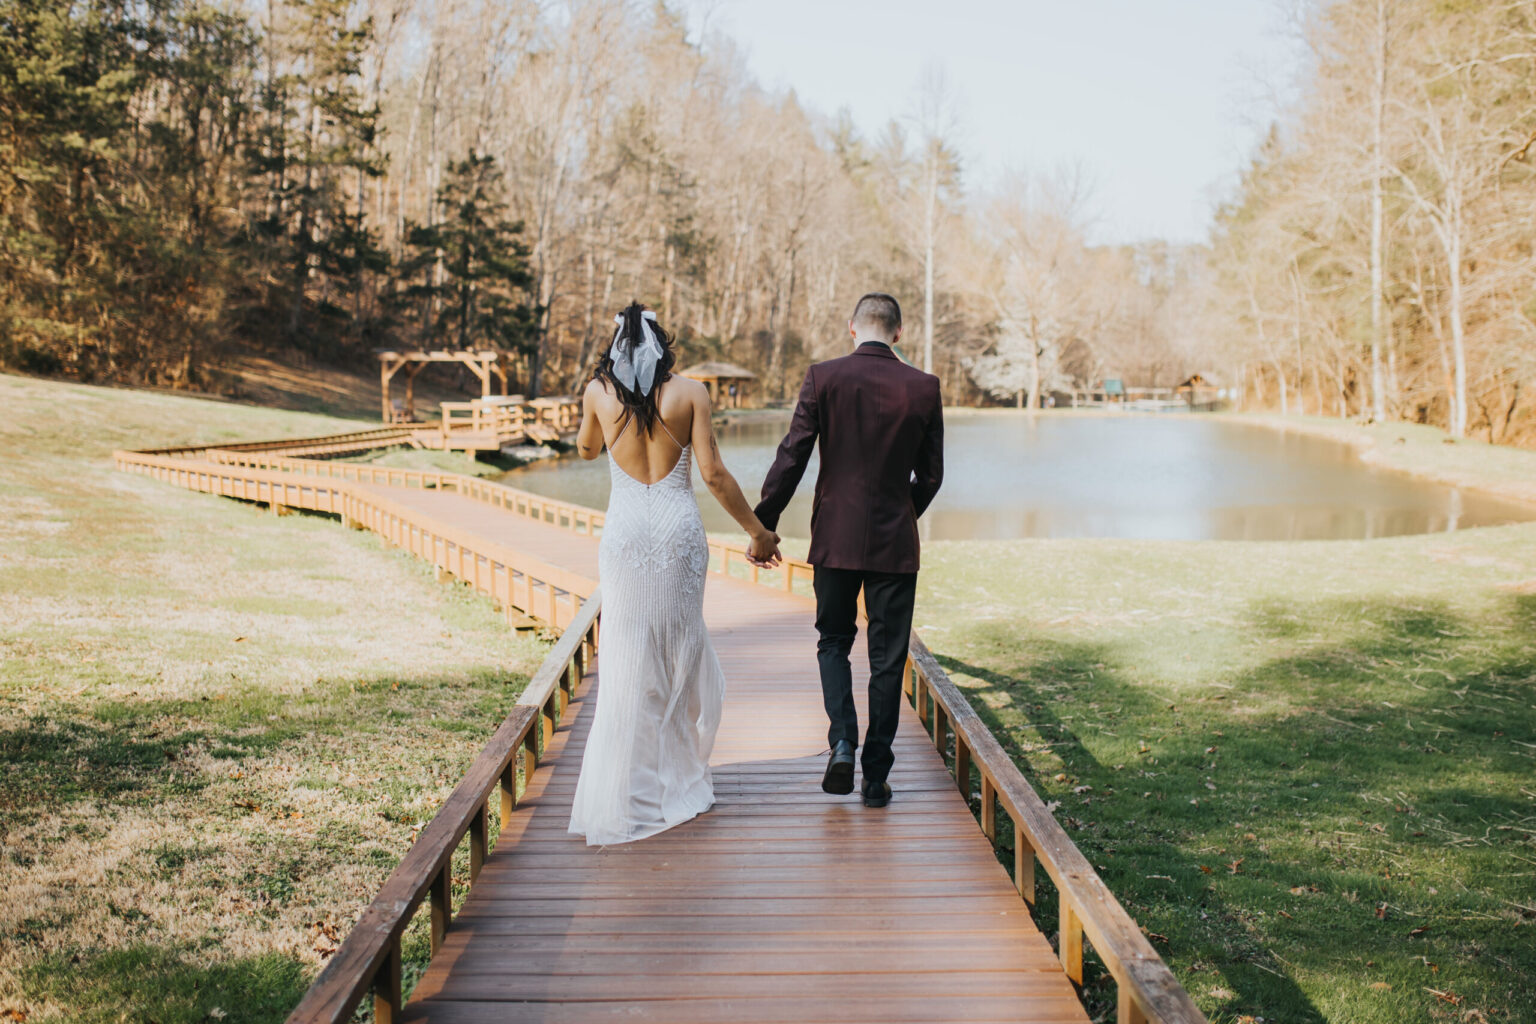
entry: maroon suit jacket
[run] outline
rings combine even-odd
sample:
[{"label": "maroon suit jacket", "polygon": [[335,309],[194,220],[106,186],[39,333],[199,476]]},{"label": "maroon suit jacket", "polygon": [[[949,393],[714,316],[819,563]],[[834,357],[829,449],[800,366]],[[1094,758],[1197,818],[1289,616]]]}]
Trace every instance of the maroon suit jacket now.
[{"label": "maroon suit jacket", "polygon": [[813,504],[809,561],[821,567],[913,574],[919,570],[918,518],[930,504],[943,482],[942,403],[939,380],[904,363],[885,344],[866,342],[849,355],[813,365],[808,369],[790,427],[765,478],[756,514],[768,529],[774,529],[803,475],[813,447],[820,441],[820,467]]}]

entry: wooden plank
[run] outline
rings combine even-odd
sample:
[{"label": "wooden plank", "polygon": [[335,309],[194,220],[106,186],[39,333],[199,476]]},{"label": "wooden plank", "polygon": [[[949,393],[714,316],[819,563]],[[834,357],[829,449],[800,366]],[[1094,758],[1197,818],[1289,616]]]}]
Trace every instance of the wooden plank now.
[{"label": "wooden plank", "polygon": [[[402,1019],[410,1024],[590,1024],[595,1021],[622,1020],[631,1024],[809,1024],[931,1024],[955,1019],[957,998],[950,996],[900,996],[876,995],[857,1000],[806,997],[794,991],[792,979],[784,979],[777,995],[759,1000],[713,990],[696,998],[623,1002],[597,1002],[525,1003],[425,1000],[409,1005]],[[1075,997],[1037,994],[1023,1001],[1013,996],[964,995],[965,1019],[976,1024],[1039,1024],[1085,1020]]]},{"label": "wooden plank", "polygon": [[[972,997],[1010,997],[1021,1000],[1053,996],[1071,998],[1058,973],[1031,970],[880,973],[844,970],[838,973],[776,975],[729,972],[718,975],[687,974],[676,976],[583,974],[579,976],[555,974],[537,976],[456,971],[446,979],[442,973],[429,971],[414,989],[412,1003],[420,999],[445,998],[469,1001],[543,1002],[548,1003],[612,1000],[631,1004],[651,999],[730,994],[734,998],[747,1000],[783,997],[788,989],[798,996],[817,997],[838,1004],[879,996],[945,996],[963,1000]],[[852,951],[846,956],[860,965],[879,963],[875,951]],[[952,1008],[940,1020],[966,1020],[963,1009]],[[749,955],[738,962],[741,969],[749,968],[753,958]],[[835,1010],[823,1019],[837,1020]]]}]

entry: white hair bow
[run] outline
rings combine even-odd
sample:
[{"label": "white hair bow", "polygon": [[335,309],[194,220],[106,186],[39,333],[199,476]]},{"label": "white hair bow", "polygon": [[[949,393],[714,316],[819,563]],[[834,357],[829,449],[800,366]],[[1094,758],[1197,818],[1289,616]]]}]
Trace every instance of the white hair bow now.
[{"label": "white hair bow", "polygon": [[631,339],[628,346],[621,344],[626,336],[624,332],[624,317],[620,314],[614,316],[614,322],[619,327],[609,352],[615,377],[629,390],[643,396],[649,393],[654,383],[656,368],[663,354],[662,348],[650,324],[656,321],[655,313],[647,310],[642,313],[643,339]]}]

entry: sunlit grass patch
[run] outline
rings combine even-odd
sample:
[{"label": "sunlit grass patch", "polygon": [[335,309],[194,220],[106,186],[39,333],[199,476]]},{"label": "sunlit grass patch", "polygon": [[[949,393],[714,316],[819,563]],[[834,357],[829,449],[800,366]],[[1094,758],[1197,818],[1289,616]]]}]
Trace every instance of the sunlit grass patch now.
[{"label": "sunlit grass patch", "polygon": [[[274,517],[253,506],[193,493],[111,470],[110,449],[213,438],[252,439],[357,429],[355,424],[128,391],[107,391],[0,377],[0,389],[18,413],[0,428],[13,457],[0,463],[0,841],[0,1008],[40,1020],[215,1020],[281,1020],[519,695],[545,647],[510,632],[489,602],[461,587],[437,584],[429,567],[322,516]],[[408,937],[407,953],[425,959],[419,924]]]},{"label": "sunlit grass patch", "polygon": [[1513,583],[1536,576],[1536,529],[1524,526],[1370,542],[1177,544],[1089,541],[944,544],[930,547],[919,600],[919,630],[1047,800],[1059,801],[1058,818],[1215,1021],[1536,1021],[1536,906],[1531,883],[1536,871],[1536,604]]}]

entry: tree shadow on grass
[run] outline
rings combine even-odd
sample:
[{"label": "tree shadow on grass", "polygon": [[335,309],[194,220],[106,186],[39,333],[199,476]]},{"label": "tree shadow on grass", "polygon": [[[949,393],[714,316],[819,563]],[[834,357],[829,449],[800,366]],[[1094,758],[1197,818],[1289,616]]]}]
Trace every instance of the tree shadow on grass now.
[{"label": "tree shadow on grass", "polygon": [[148,702],[126,711],[116,707],[106,715],[107,721],[39,714],[9,729],[0,730],[0,761],[8,767],[0,791],[0,825],[11,815],[33,813],[40,805],[54,808],[83,799],[93,798],[132,802],[137,796],[193,793],[205,787],[209,781],[201,770],[183,770],[179,764],[189,750],[207,747],[214,756],[237,759],[265,753],[294,738],[294,729],[283,728],[235,730],[202,725],[170,726],[163,722],[162,702]]},{"label": "tree shadow on grass", "polygon": [[[1536,979],[1536,959],[1519,928],[1476,922],[1518,896],[1508,881],[1533,841],[1530,799],[1516,780],[1529,777],[1531,759],[1510,738],[1536,733],[1528,682],[1536,676],[1536,650],[1529,641],[1536,600],[1522,595],[1491,621],[1473,621],[1424,605],[1350,601],[1307,606],[1256,605],[1241,629],[1245,641],[1286,643],[1291,650],[1203,687],[1160,685],[1110,643],[1073,641],[1012,626],[976,626],[969,635],[992,667],[940,656],[946,668],[985,683],[974,707],[1047,799],[1061,800],[1058,818],[1140,924],[1169,937],[1163,949],[1202,1003],[1222,1017],[1243,1014],[1290,1021],[1322,1021],[1323,1013],[1295,981],[1299,973],[1341,981],[1382,1006],[1382,1020],[1431,1019],[1423,988],[1451,988],[1489,1012]],[[1222,985],[1198,984],[1206,971],[1219,971]],[[1043,903],[1041,921],[1054,921],[1053,907]]]},{"label": "tree shadow on grass", "polygon": [[65,1008],[67,1020],[87,1024],[133,1020],[160,1024],[204,1024],[209,1021],[282,1022],[309,986],[304,967],[289,955],[274,953],[228,959],[197,955],[194,951],[166,946],[138,945],[100,953],[85,950],[55,955],[29,967],[21,979],[23,992],[32,999],[47,999]]}]

